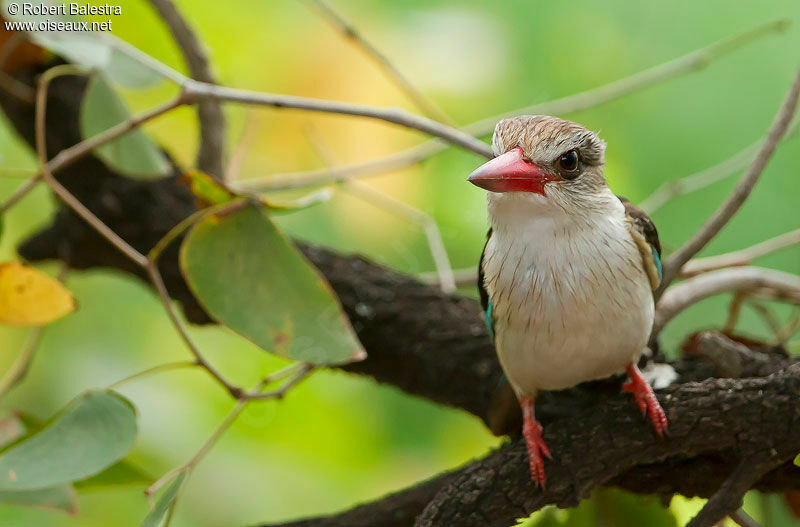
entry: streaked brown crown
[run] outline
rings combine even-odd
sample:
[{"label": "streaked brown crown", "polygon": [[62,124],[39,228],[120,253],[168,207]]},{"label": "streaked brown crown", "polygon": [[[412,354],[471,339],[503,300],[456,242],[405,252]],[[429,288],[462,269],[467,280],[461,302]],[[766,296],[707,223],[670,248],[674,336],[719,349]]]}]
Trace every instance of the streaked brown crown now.
[{"label": "streaked brown crown", "polygon": [[535,162],[545,165],[569,150],[578,149],[584,163],[591,165],[603,165],[606,144],[593,132],[574,122],[550,116],[534,115],[536,116],[520,116],[503,120],[497,124],[493,137],[493,149],[497,156],[513,148],[521,147],[526,156]]}]

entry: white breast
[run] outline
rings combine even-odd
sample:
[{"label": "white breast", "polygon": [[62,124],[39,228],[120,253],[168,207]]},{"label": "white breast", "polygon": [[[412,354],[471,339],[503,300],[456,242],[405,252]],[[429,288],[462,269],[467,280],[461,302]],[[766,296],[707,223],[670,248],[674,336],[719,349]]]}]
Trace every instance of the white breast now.
[{"label": "white breast", "polygon": [[626,365],[636,360],[645,347],[653,321],[654,306],[648,279],[643,270],[640,254],[630,234],[622,205],[615,199],[600,213],[571,216],[556,208],[531,215],[529,197],[516,203],[513,195],[507,194],[493,206],[490,198],[490,215],[494,231],[487,245],[484,260],[484,284],[493,306],[496,345],[501,363],[511,384],[519,395],[535,396],[539,389],[564,389],[585,381],[601,378],[623,371]]}]

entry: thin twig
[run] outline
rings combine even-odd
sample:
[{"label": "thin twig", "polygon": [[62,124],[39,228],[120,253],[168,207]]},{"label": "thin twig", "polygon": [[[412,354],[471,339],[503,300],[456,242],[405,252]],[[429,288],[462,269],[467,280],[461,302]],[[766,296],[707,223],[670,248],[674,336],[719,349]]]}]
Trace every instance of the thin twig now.
[{"label": "thin twig", "polygon": [[174,310],[168,293],[160,273],[155,262],[146,258],[146,263],[145,268],[162,304],[166,310],[167,314],[175,329],[200,366],[206,370],[219,384],[235,398],[238,399],[245,395],[243,389],[232,384],[216,370],[216,368],[207,361],[191,339],[183,325]]},{"label": "thin twig", "polygon": [[726,200],[714,213],[694,236],[682,246],[664,262],[662,283],[655,294],[656,300],[660,296],[678,274],[682,266],[711,241],[739,210],[751,192],[772,156],[779,142],[784,135],[795,112],[800,94],[800,68],[796,73],[793,83],[770,128],[768,135],[755,159],[736,187]]},{"label": "thin twig", "polygon": [[793,316],[785,326],[776,334],[775,341],[775,345],[785,345],[797,331],[800,327],[800,309],[796,309]]},{"label": "thin twig", "polygon": [[[508,117],[525,114],[538,114],[561,115],[580,111],[603,104],[649,87],[704,68],[719,58],[770,33],[786,30],[789,21],[782,19],[757,26],[670,61],[596,88],[569,96],[525,107],[477,121],[463,128],[464,133],[474,136],[484,136],[490,134],[499,120]],[[449,145],[438,140],[432,140],[403,151],[376,159],[334,167],[289,173],[275,174],[242,181],[241,185],[254,190],[274,190],[310,186],[340,181],[345,177],[359,178],[388,172],[414,165],[447,149]]]},{"label": "thin twig", "polygon": [[41,174],[38,174],[24,182],[0,207],[0,214],[4,213],[7,211],[23,198],[31,191],[35,188],[42,178]]},{"label": "thin twig", "polygon": [[33,104],[35,100],[35,94],[33,88],[23,83],[6,72],[4,68],[8,60],[19,45],[25,41],[25,33],[21,32],[15,31],[0,49],[0,89],[2,89],[14,97],[28,104]]},{"label": "thin twig", "polygon": [[776,315],[763,302],[751,298],[744,303],[759,315],[765,324],[773,333],[773,337],[777,337],[777,334],[781,331],[782,327],[780,322]]},{"label": "thin twig", "polygon": [[256,137],[260,122],[256,113],[250,109],[246,115],[243,133],[231,156],[225,171],[223,181],[230,182],[236,180],[238,176],[247,154],[251,148]]},{"label": "thin twig", "polygon": [[766,473],[784,462],[771,453],[765,453],[759,456],[752,456],[739,462],[736,468],[719,489],[709,499],[697,515],[685,527],[710,527],[727,516],[740,509],[744,494]]},{"label": "thin twig", "polygon": [[685,278],[713,270],[729,267],[748,265],[756,259],[780,250],[800,243],[800,228],[793,231],[774,237],[747,248],[740,250],[715,256],[694,259],[689,261],[682,267],[680,276]]},{"label": "thin twig", "polygon": [[[171,0],[150,0],[151,4],[156,10],[169,28],[185,60],[192,78],[199,81],[216,84],[215,78],[212,72],[210,62],[204,48],[196,34],[175,6]],[[225,146],[225,118],[219,101],[210,99],[199,102],[198,107],[198,116],[201,140],[197,157],[197,165],[199,169],[211,175],[222,178],[223,174],[223,161]]]},{"label": "thin twig", "polygon": [[[239,399],[232,409],[208,439],[188,462],[181,466],[171,469],[144,491],[149,500],[162,487],[180,473],[186,472],[187,476],[207,454],[236,420],[252,399],[281,398],[290,389],[306,378],[313,369],[311,365],[304,363],[298,363],[271,375],[259,382],[249,394],[249,397]],[[270,392],[262,393],[263,389],[273,381],[291,373],[294,374],[291,380],[277,390]]]},{"label": "thin twig", "polygon": [[734,291],[745,291],[760,288],[772,289],[778,293],[775,297],[794,303],[800,304],[800,277],[795,275],[776,270],[756,267],[735,267],[714,271],[696,276],[668,289],[657,303],[654,325],[652,334],[657,335],[669,321],[688,307],[704,299],[717,294]]},{"label": "thin twig", "polygon": [[184,85],[184,94],[191,102],[212,99],[246,104],[305,110],[317,112],[356,116],[379,120],[416,130],[441,139],[487,158],[494,157],[489,145],[462,131],[425,117],[414,114],[399,108],[384,108],[366,105],[346,103],[338,101],[269,93],[225,87],[188,80]]},{"label": "thin twig", "polygon": [[[477,266],[466,268],[456,269],[452,270],[454,283],[456,287],[461,287],[473,285],[477,284],[477,278],[478,274],[477,270]],[[424,272],[416,275],[419,280],[424,283],[437,286],[441,285],[441,279],[438,272]]]},{"label": "thin twig", "polygon": [[428,116],[446,124],[453,125],[453,123],[449,118],[437,105],[418,90],[398,69],[391,61],[356,29],[354,25],[345,19],[322,0],[305,0],[305,3],[335,29],[356,45],[371,59],[376,63],[401,91],[405,93],[414,104]]},{"label": "thin twig", "polygon": [[760,527],[759,523],[757,522],[751,517],[741,508],[731,513],[729,516],[733,521],[741,527]]},{"label": "thin twig", "polygon": [[31,330],[28,336],[27,342],[13,364],[0,381],[0,400],[23,379],[28,371],[39,344],[43,331],[44,327],[36,327]]},{"label": "thin twig", "polygon": [[134,380],[149,376],[154,374],[177,369],[197,367],[202,366],[196,361],[188,361],[184,360],[160,364],[135,373],[121,379],[108,386],[108,389],[115,389]]},{"label": "thin twig", "polygon": [[723,333],[730,334],[734,333],[739,320],[744,302],[750,294],[750,291],[738,291],[733,295],[728,307],[728,314],[723,329]]},{"label": "thin twig", "polygon": [[[438,280],[438,284],[444,292],[453,292],[456,288],[453,272],[442,237],[437,224],[431,216],[420,210],[402,201],[380,191],[363,182],[347,178],[339,184],[346,191],[386,211],[396,215],[422,228],[425,234],[434,263]],[[331,165],[332,155],[317,135],[311,129],[306,131],[310,142],[324,163]]]},{"label": "thin twig", "polygon": [[[766,139],[762,138],[732,156],[707,169],[663,184],[641,202],[638,206],[651,215],[671,200],[676,197],[688,194],[707,187],[715,183],[723,180],[746,168],[754,159]],[[796,116],[782,140],[787,140],[796,132],[800,119]]]},{"label": "thin twig", "polygon": [[147,258],[131,246],[105,224],[53,177],[51,167],[46,158],[46,137],[45,133],[47,92],[50,82],[59,76],[66,75],[82,75],[83,70],[72,65],[61,65],[48,70],[41,75],[39,82],[39,89],[37,93],[35,119],[36,147],[41,173],[45,181],[55,194],[104,237],[130,259],[142,267],[146,265]]},{"label": "thin twig", "polygon": [[[24,379],[28,372],[34,357],[38,349],[44,330],[44,326],[39,326],[32,329],[24,346],[13,364],[0,380],[0,400]],[[65,263],[61,263],[56,278],[62,284],[65,280],[70,267]]]},{"label": "thin twig", "polygon": [[35,99],[35,94],[33,88],[23,83],[6,72],[0,69],[0,89],[12,96],[23,102],[30,104],[34,103]]}]

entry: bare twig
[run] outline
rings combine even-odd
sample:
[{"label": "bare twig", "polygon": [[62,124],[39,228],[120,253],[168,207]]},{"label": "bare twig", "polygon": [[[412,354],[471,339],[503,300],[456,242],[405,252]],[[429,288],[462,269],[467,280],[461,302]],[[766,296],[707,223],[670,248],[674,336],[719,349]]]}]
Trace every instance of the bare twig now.
[{"label": "bare twig", "polygon": [[[422,228],[426,236],[428,244],[434,263],[439,286],[446,292],[453,292],[456,288],[452,267],[437,224],[431,216],[420,210],[406,203],[380,191],[363,182],[347,178],[340,183],[341,187],[346,191],[386,211],[396,215]],[[312,128],[307,133],[309,140],[324,163],[331,166],[332,155]]]},{"label": "bare twig", "polygon": [[[581,93],[525,107],[477,121],[463,128],[466,133],[475,136],[484,136],[490,134],[499,120],[508,117],[525,114],[538,114],[561,115],[584,110],[605,103],[646,88],[704,68],[717,59],[744,45],[773,32],[786,30],[788,20],[778,20],[759,25],[741,33],[718,41],[706,47],[633,75]],[[414,165],[447,149],[449,145],[437,140],[432,140],[398,153],[372,160],[335,167],[272,175],[250,179],[242,184],[253,190],[270,190],[308,186],[340,181],[345,177],[359,178],[392,171]]]},{"label": "bare twig", "polygon": [[23,102],[32,104],[34,102],[35,98],[34,90],[29,86],[21,82],[4,71],[0,68],[0,90],[4,91]]},{"label": "bare twig", "polygon": [[750,291],[737,291],[732,297],[728,307],[728,313],[725,324],[723,327],[723,331],[729,334],[734,332],[738,323],[743,305],[750,292]]},{"label": "bare twig", "polygon": [[236,180],[238,176],[245,158],[251,147],[256,137],[259,126],[259,121],[257,115],[251,110],[246,113],[244,128],[242,135],[238,143],[235,147],[225,170],[224,181],[229,182]]},{"label": "bare twig", "polygon": [[710,527],[741,507],[743,496],[765,473],[782,464],[784,460],[778,459],[776,455],[768,453],[760,456],[754,456],[741,460],[737,467],[719,489],[706,503],[698,514],[688,523],[686,527]]},{"label": "bare twig", "polygon": [[[297,363],[276,372],[262,380],[249,394],[249,396],[239,399],[232,409],[208,439],[188,462],[167,472],[143,492],[151,500],[153,495],[169,481],[182,472],[187,472],[187,477],[197,465],[207,454],[235,421],[252,399],[281,398],[290,389],[306,378],[313,369],[313,366],[303,363]],[[270,383],[280,379],[288,375],[294,376],[280,388],[270,392],[262,393],[263,389]]]},{"label": "bare twig", "polygon": [[690,260],[682,267],[680,277],[689,277],[706,272],[722,268],[748,265],[756,259],[793,245],[800,244],[800,228],[759,243],[748,248],[720,255]]},{"label": "bare twig", "polygon": [[386,108],[328,100],[252,91],[218,86],[206,83],[188,80],[184,85],[184,93],[191,102],[212,99],[247,104],[297,109],[319,112],[363,117],[380,120],[423,132],[427,134],[441,139],[487,158],[492,158],[491,148],[487,144],[460,130],[398,108]]},{"label": "bare twig", "polygon": [[713,271],[689,279],[667,290],[657,304],[653,331],[653,335],[657,335],[669,321],[688,307],[708,297],[725,292],[744,291],[760,288],[768,288],[777,292],[777,297],[793,303],[800,303],[800,277],[787,273],[775,270],[755,267],[737,267]]},{"label": "bare twig", "polygon": [[322,0],[304,0],[306,4],[346,38],[350,40],[356,45],[383,70],[386,74],[414,103],[420,109],[428,116],[441,122],[452,125],[453,123],[438,106],[419,91],[398,69],[390,60],[357,30],[354,25],[346,20]]},{"label": "bare twig", "polygon": [[741,508],[731,513],[729,516],[733,521],[741,527],[760,527],[760,525]]},{"label": "bare twig", "polygon": [[51,171],[52,169],[46,158],[46,137],[45,133],[47,92],[50,82],[58,76],[82,74],[82,70],[72,65],[62,65],[49,69],[41,75],[37,94],[35,127],[36,133],[36,148],[42,175],[45,181],[55,194],[113,245],[134,262],[141,266],[145,266],[147,262],[146,257],[140,253],[121,238],[100,220],[71,193],[54,178]]},{"label": "bare twig", "polygon": [[782,326],[776,315],[763,303],[752,298],[745,302],[745,304],[757,313],[762,319],[764,323],[773,333],[773,339],[777,338],[778,333],[782,330]]},{"label": "bare twig", "polygon": [[20,44],[25,41],[25,33],[16,31],[6,41],[0,49],[0,88],[21,101],[31,104],[35,102],[35,94],[33,88],[21,82],[7,73],[4,68],[8,60]]},{"label": "bare twig", "polygon": [[[675,197],[697,191],[729,177],[748,166],[753,160],[766,139],[762,138],[725,160],[711,167],[691,175],[675,180],[664,183],[649,196],[642,201],[638,206],[651,215]],[[796,116],[782,140],[786,140],[796,132],[799,120]]]},{"label": "bare twig", "polygon": [[40,174],[26,180],[0,207],[0,214],[4,213],[22,199],[31,191],[32,191],[41,180],[41,176]]},{"label": "bare twig", "polygon": [[183,360],[160,364],[132,374],[117,381],[108,386],[108,389],[115,389],[122,385],[129,383],[131,381],[135,380],[155,374],[167,371],[186,368],[191,368],[201,366],[200,362],[194,361],[187,361]]},{"label": "bare twig", "polygon": [[[175,6],[171,0],[150,0],[151,4],[156,10],[169,28],[185,60],[192,78],[199,81],[216,84],[206,52],[195,33]],[[201,101],[198,105],[198,114],[201,138],[197,159],[197,165],[200,170],[221,178],[223,174],[223,161],[225,145],[225,120],[221,105],[218,101],[211,99]]]},{"label": "bare twig", "polygon": [[232,384],[216,370],[216,368],[207,361],[191,339],[183,325],[174,310],[168,293],[156,264],[153,260],[146,259],[146,263],[145,268],[162,304],[166,310],[167,314],[175,329],[187,347],[195,358],[196,362],[203,368],[227,391],[235,398],[238,399],[245,395],[243,389]]},{"label": "bare twig", "polygon": [[357,180],[348,180],[341,183],[342,187],[349,192],[421,227],[426,236],[428,244],[436,269],[437,285],[445,292],[453,292],[457,289],[454,275],[440,231],[436,222],[430,215],[402,201],[396,199],[389,195],[379,191],[368,184]]},{"label": "bare twig", "polygon": [[32,329],[28,336],[28,340],[12,365],[0,381],[0,400],[23,379],[29,370],[30,365],[38,347],[43,331],[43,327],[37,327]]},{"label": "bare twig", "polygon": [[767,137],[753,162],[729,197],[706,222],[696,234],[664,262],[662,283],[656,293],[656,299],[660,296],[678,274],[681,267],[703,248],[710,240],[714,238],[738,211],[748,197],[773,154],[779,142],[785,133],[795,112],[800,94],[800,70],[798,70],[791,87],[773,122]]},{"label": "bare twig", "polygon": [[[454,283],[456,287],[461,287],[475,285],[477,282],[477,266],[467,268],[455,269],[452,271]],[[441,278],[438,272],[425,272],[416,275],[418,279],[426,284],[440,286],[441,284]]]}]

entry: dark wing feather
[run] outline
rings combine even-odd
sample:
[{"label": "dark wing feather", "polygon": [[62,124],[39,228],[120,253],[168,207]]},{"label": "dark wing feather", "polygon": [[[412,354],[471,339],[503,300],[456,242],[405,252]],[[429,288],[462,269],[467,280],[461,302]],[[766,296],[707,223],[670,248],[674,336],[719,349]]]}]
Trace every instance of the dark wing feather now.
[{"label": "dark wing feather", "polygon": [[631,226],[631,232],[640,249],[644,267],[651,281],[651,285],[654,290],[658,287],[662,276],[661,257],[661,247],[656,226],[646,213],[641,209],[622,196],[618,196],[624,207]]},{"label": "dark wing feather", "polygon": [[494,337],[494,322],[492,316],[492,306],[487,292],[484,286],[484,272],[483,265],[486,247],[492,234],[492,229],[490,228],[487,234],[487,241],[482,251],[479,264],[478,275],[478,287],[481,305],[485,315],[486,325],[493,340]]}]

